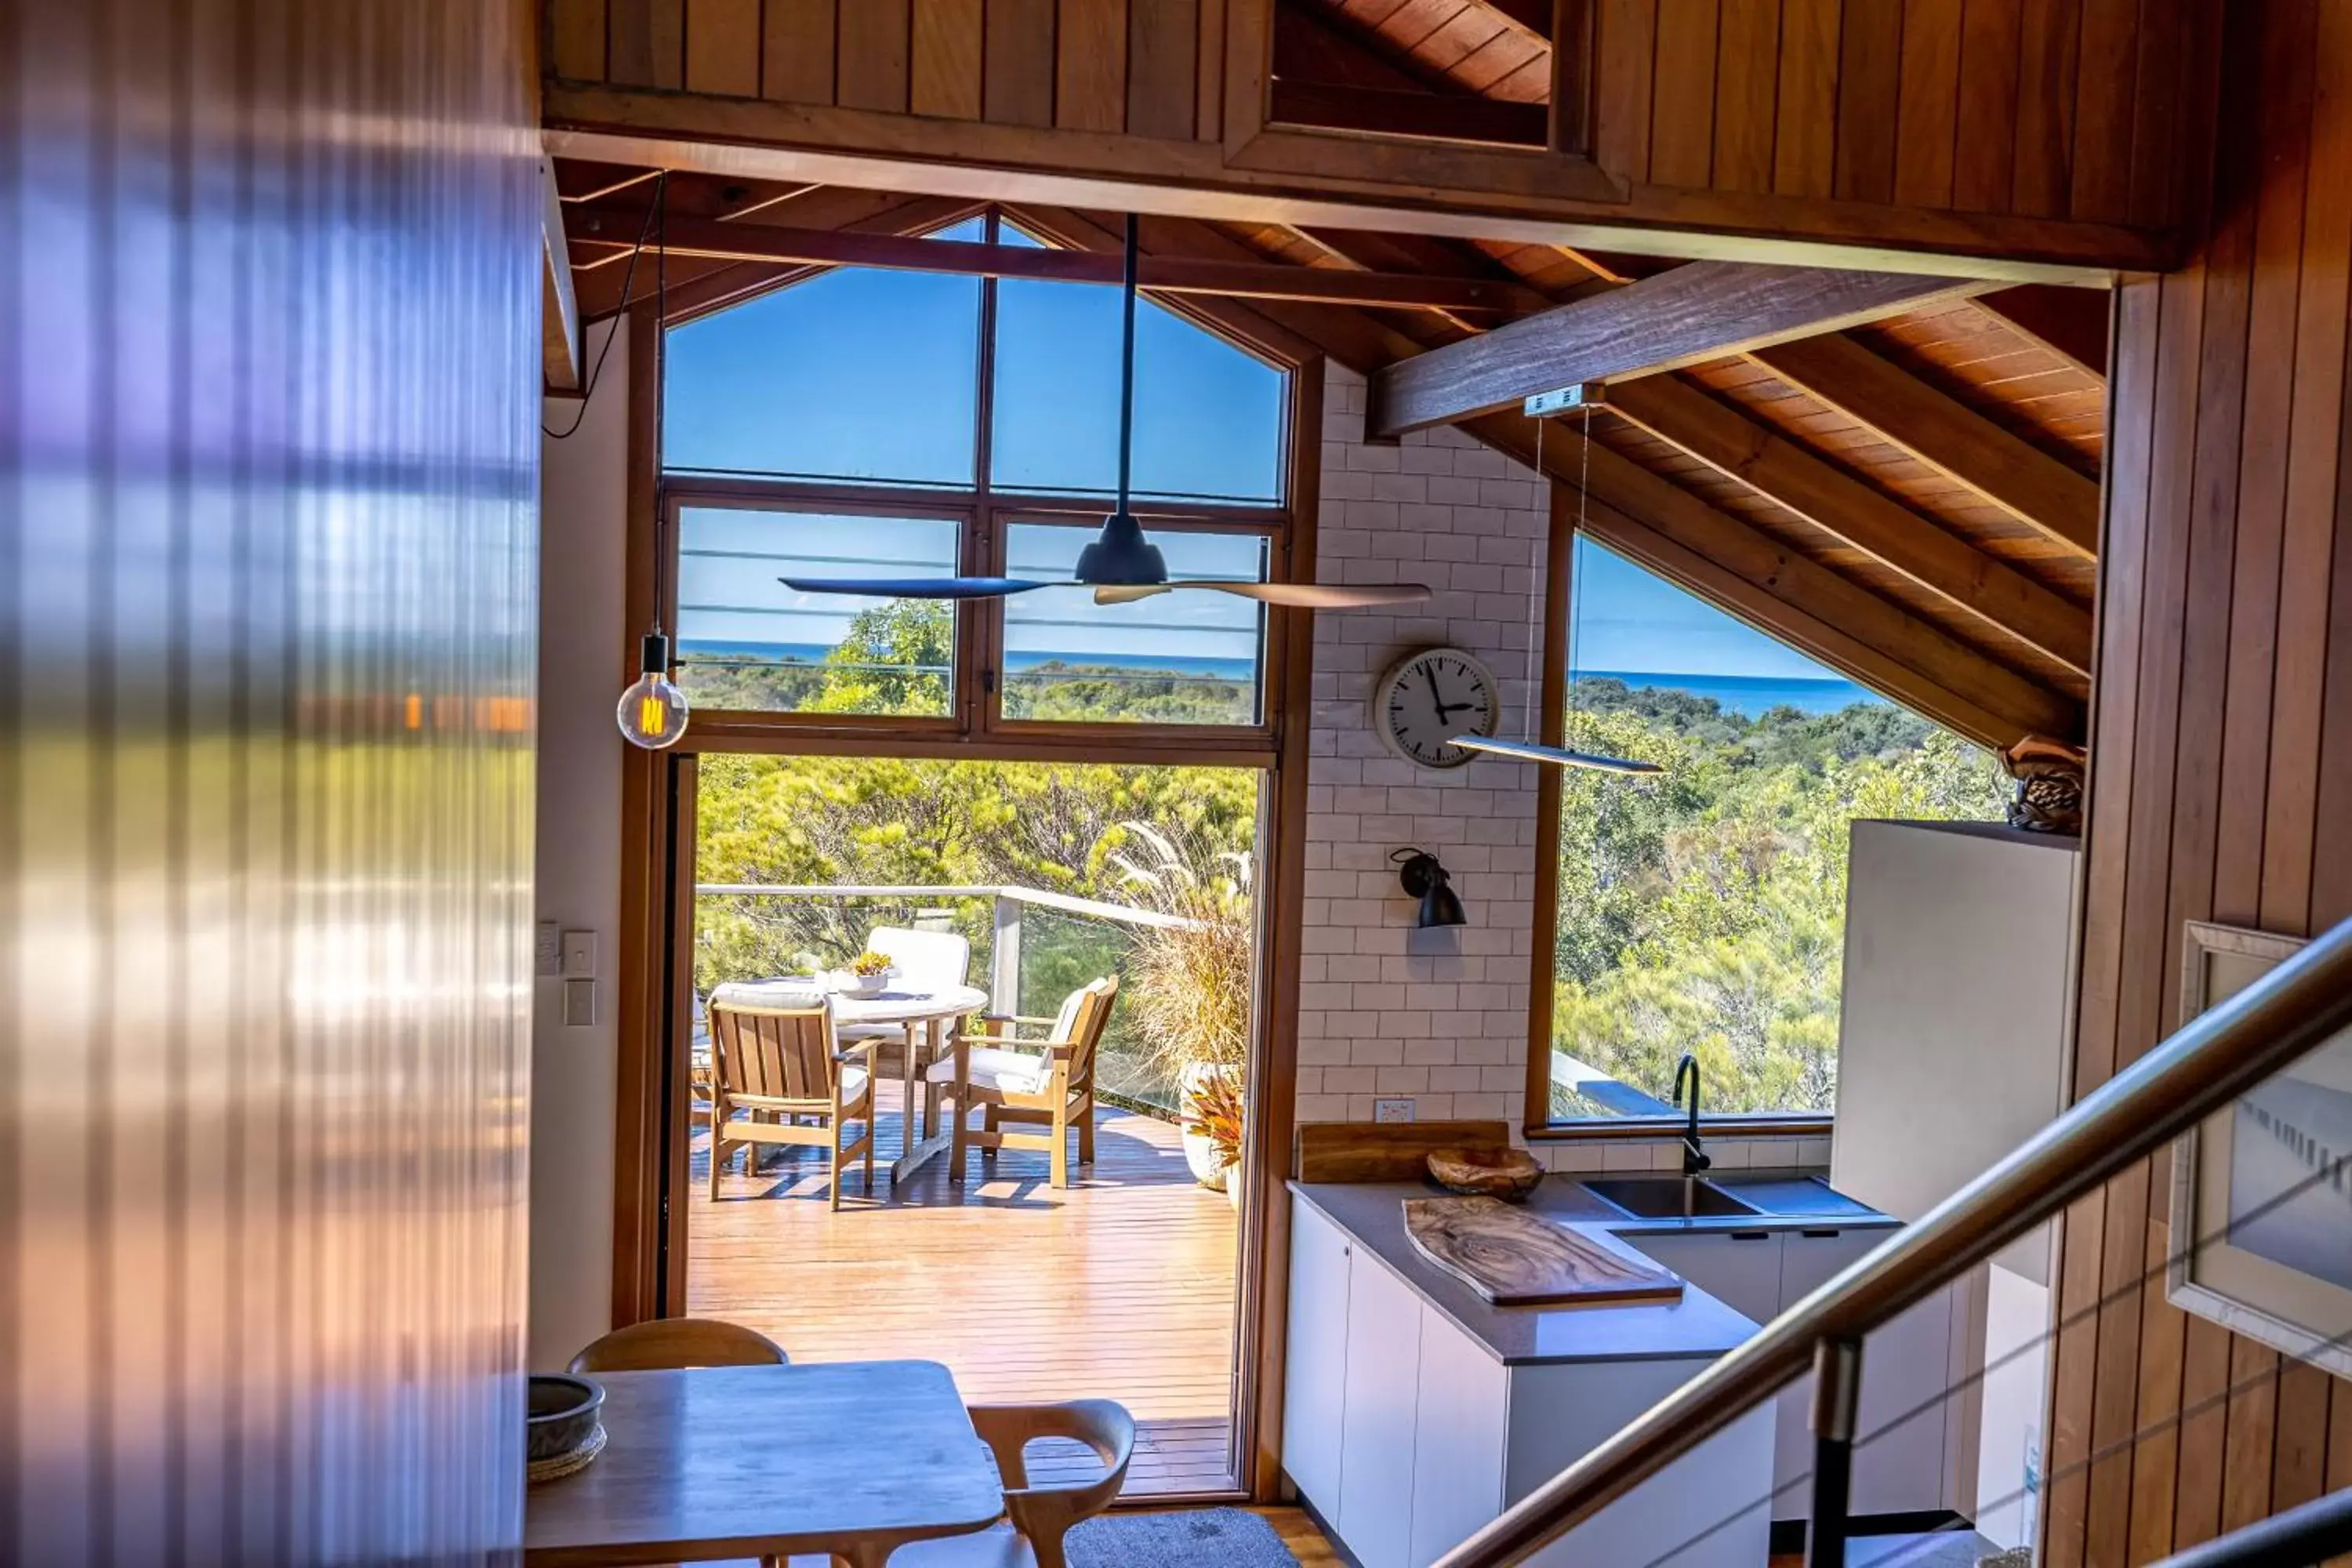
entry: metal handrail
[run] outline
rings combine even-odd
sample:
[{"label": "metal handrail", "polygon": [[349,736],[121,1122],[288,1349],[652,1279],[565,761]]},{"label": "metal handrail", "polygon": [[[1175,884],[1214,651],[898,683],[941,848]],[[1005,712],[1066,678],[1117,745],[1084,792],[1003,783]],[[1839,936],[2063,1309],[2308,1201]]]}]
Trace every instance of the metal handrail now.
[{"label": "metal handrail", "polygon": [[1846,1269],[1437,1561],[1436,1568],[1495,1568],[1521,1562],[1794,1381],[1812,1366],[1818,1347],[1855,1342],[2041,1224],[2352,1023],[2352,920],[2319,937],[2243,992],[2196,1018],[1916,1222]]},{"label": "metal handrail", "polygon": [[698,897],[722,896],[940,898],[971,897],[997,899],[1123,924],[1166,929],[1192,929],[1201,923],[1186,917],[1100,901],[1014,884],[923,885],[833,885],[730,884],[697,884]]},{"label": "metal handrail", "polygon": [[2244,1527],[2216,1541],[2206,1542],[2165,1559],[2157,1568],[2314,1568],[2352,1549],[2352,1490],[2342,1490]]}]

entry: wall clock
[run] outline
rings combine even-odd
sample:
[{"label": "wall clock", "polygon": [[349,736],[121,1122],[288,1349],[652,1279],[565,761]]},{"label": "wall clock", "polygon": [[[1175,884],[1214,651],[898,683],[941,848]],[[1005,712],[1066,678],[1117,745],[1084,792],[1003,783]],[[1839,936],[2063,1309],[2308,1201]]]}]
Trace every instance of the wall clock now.
[{"label": "wall clock", "polygon": [[1477,753],[1449,742],[1462,733],[1494,736],[1499,717],[1499,685],[1491,670],[1475,657],[1454,647],[1435,647],[1410,653],[1390,667],[1373,688],[1371,721],[1385,743],[1400,756],[1423,769],[1448,770],[1466,765]]}]

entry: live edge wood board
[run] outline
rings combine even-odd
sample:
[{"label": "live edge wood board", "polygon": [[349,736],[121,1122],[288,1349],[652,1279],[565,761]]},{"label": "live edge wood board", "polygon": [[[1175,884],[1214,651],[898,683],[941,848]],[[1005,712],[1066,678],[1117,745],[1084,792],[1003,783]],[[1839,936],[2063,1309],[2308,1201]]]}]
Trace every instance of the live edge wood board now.
[{"label": "live edge wood board", "polygon": [[1476,1195],[1403,1200],[1406,1232],[1417,1250],[1433,1264],[1464,1281],[1497,1307],[1569,1304],[1671,1303],[1680,1300],[1685,1287],[1678,1276],[1499,1200]]}]

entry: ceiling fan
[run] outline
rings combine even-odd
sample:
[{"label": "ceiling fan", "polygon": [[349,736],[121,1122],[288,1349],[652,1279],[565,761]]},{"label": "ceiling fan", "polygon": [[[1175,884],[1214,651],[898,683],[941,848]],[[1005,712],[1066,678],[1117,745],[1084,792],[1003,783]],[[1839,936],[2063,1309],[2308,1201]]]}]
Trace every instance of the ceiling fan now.
[{"label": "ceiling fan", "polygon": [[1347,585],[1170,578],[1161,551],[1149,540],[1129,507],[1133,437],[1135,332],[1139,220],[1129,214],[1125,236],[1119,456],[1117,505],[1105,520],[1097,538],[1082,551],[1070,581],[1052,581],[998,576],[928,578],[779,578],[797,592],[938,600],[972,600],[1002,597],[1049,587],[1090,586],[1098,605],[1124,604],[1178,590],[1215,591],[1285,607],[1328,610],[1402,606],[1427,601],[1433,595],[1428,585],[1411,584]]}]

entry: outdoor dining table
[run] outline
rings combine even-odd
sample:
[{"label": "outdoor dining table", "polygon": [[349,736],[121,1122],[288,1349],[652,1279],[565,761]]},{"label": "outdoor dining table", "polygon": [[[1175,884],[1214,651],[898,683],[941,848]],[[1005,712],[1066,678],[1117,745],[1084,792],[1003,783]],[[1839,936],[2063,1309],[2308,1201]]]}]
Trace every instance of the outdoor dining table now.
[{"label": "outdoor dining table", "polygon": [[606,1446],[583,1470],[527,1489],[523,1560],[528,1568],[571,1568],[829,1553],[855,1568],[878,1568],[908,1542],[985,1531],[1003,1513],[1001,1484],[948,1370],[936,1363],[902,1361],[600,1373]]},{"label": "outdoor dining table", "polygon": [[[989,994],[968,984],[940,988],[891,988],[867,998],[837,992],[831,996],[835,1025],[897,1026],[903,1037],[902,1156],[889,1167],[894,1189],[949,1145],[947,1138],[920,1139],[914,1112],[921,1058],[939,1058],[948,1023],[988,1007]],[[751,994],[769,986],[803,994],[815,983],[803,976],[747,983],[735,989]],[[916,1049],[919,1032],[927,1050]]]}]

